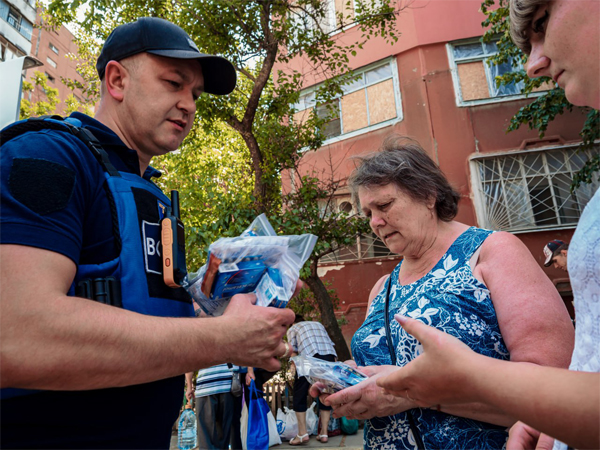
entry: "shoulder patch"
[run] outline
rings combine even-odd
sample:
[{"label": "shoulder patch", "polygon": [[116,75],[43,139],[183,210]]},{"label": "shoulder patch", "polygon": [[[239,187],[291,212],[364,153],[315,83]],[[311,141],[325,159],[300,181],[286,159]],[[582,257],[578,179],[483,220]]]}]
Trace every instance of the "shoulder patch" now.
[{"label": "shoulder patch", "polygon": [[9,187],[11,195],[18,201],[40,215],[44,215],[64,209],[71,197],[75,186],[75,171],[58,163],[42,159],[30,158],[14,158],[12,164],[9,177]]}]

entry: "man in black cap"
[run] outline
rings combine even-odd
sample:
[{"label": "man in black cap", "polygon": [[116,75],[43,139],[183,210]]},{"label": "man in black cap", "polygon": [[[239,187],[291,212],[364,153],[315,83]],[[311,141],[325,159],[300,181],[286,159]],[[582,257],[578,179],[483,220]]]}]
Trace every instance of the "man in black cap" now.
[{"label": "man in black cap", "polygon": [[567,264],[568,244],[562,241],[563,240],[554,239],[544,246],[543,252],[545,257],[544,266],[548,267],[553,264],[555,268],[567,271]]},{"label": "man in black cap", "polygon": [[222,317],[193,319],[192,303],[184,289],[168,286],[163,279],[160,222],[170,210],[170,201],[150,179],[161,174],[150,166],[152,157],[177,150],[193,125],[197,98],[204,92],[223,96],[235,88],[236,70],[226,59],[200,53],[190,37],[180,28],[159,18],[143,18],[115,29],[106,42],[96,65],[101,81],[101,97],[95,119],[76,112],[66,119],[28,121],[25,132],[17,124],[2,131],[1,178],[0,294],[1,364],[1,431],[3,448],[169,448],[172,425],[177,417],[184,393],[184,373],[226,362],[275,370],[280,367],[277,357],[286,353],[282,337],[295,316],[291,310],[255,307],[253,295],[235,295]]}]

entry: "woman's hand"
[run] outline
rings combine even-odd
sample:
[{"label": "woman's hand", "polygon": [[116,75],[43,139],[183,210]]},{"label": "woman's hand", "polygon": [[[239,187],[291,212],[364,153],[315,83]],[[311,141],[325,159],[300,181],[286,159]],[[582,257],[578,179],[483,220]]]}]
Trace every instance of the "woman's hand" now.
[{"label": "woman's hand", "polygon": [[[381,388],[376,385],[376,381],[378,378],[389,374],[395,370],[395,366],[371,366],[358,368],[360,371],[370,377],[356,385],[333,394],[320,394],[320,400],[325,404],[333,407],[333,415],[337,418],[344,416],[351,419],[369,419],[375,417],[383,417],[405,411],[415,407],[417,405],[405,398],[398,398],[389,394],[385,394]],[[314,385],[311,389],[311,395],[316,395],[319,385]]]},{"label": "woman's hand", "polygon": [[522,422],[518,422],[512,426],[509,432],[509,438],[506,445],[506,450],[524,450],[528,449],[543,450],[552,450],[554,442],[553,438],[544,434],[542,434],[538,431]]},{"label": "woman's hand", "polygon": [[405,366],[400,368],[393,368],[388,376],[378,377],[377,385],[383,388],[387,393],[412,400],[420,407],[431,407],[435,405],[450,403],[465,403],[477,399],[471,397],[472,386],[469,377],[477,373],[473,367],[482,356],[475,353],[466,345],[457,339],[432,327],[426,325],[419,321],[402,316],[396,315],[396,319],[407,332],[415,337],[423,345],[423,353]]}]

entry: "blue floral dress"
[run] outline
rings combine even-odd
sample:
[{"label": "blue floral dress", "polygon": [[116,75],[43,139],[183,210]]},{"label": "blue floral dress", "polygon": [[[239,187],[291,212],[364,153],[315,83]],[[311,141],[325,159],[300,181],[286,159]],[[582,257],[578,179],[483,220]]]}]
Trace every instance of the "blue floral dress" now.
[{"label": "blue floral dress", "polygon": [[[442,258],[430,272],[414,283],[404,286],[398,284],[399,272],[402,262],[395,268],[379,294],[374,298],[364,322],[352,338],[352,354],[358,366],[383,365],[392,364],[387,343],[384,318],[387,284],[392,280],[389,309],[391,337],[395,349],[398,366],[403,366],[419,355],[422,349],[417,340],[405,332],[392,317],[398,313],[420,320],[458,338],[477,352],[490,357],[508,360],[509,354],[501,335],[494,307],[487,287],[474,277],[469,264],[470,258],[492,232],[472,227],[458,237]],[[508,436],[506,428],[429,409],[418,408],[411,411],[426,449],[499,449],[504,447]],[[391,416],[374,418],[366,421],[364,435],[365,449],[411,449],[416,448],[405,412]]]}]

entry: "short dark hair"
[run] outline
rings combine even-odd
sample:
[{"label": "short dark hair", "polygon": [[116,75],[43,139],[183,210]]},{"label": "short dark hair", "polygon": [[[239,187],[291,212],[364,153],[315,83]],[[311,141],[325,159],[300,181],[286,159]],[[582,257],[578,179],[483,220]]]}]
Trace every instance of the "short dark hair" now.
[{"label": "short dark hair", "polygon": [[360,204],[357,193],[359,187],[382,186],[392,183],[415,200],[425,203],[435,197],[435,207],[438,218],[443,221],[449,222],[456,216],[458,209],[458,203],[460,196],[452,187],[440,169],[416,141],[407,137],[397,135],[393,135],[385,139],[379,151],[363,156],[356,157],[360,162],[349,178],[348,183],[353,195],[354,201],[360,210]]}]

